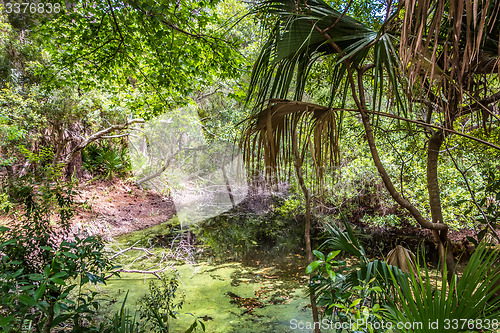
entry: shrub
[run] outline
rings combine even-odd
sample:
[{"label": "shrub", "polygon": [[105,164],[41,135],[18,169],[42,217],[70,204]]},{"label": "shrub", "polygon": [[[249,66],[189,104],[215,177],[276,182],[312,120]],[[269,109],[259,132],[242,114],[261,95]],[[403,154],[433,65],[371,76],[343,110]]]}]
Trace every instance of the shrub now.
[{"label": "shrub", "polygon": [[[164,276],[158,281],[150,281],[148,294],[141,299],[140,304],[141,319],[145,319],[147,325],[152,331],[166,333],[170,331],[170,320],[176,318],[182,308],[184,301],[183,297],[179,302],[174,302],[177,297],[179,281],[177,277],[170,277]],[[186,333],[194,331],[199,325],[205,332],[205,326],[203,322],[197,318],[195,318],[194,322],[186,331]]]},{"label": "shrub", "polygon": [[76,330],[85,331],[91,330],[92,315],[100,304],[94,300],[96,293],[87,290],[84,286],[90,283],[104,283],[105,274],[112,269],[112,263],[106,258],[103,242],[97,237],[77,238],[73,241],[68,240],[69,228],[69,221],[73,213],[73,205],[71,183],[61,186],[55,180],[59,170],[49,167],[46,171],[42,183],[22,183],[15,185],[23,190],[24,217],[15,228],[0,227],[0,234],[0,326],[6,332],[17,332],[26,324],[34,327],[40,332],[52,332],[60,325],[72,326]]},{"label": "shrub", "polygon": [[110,179],[117,175],[123,175],[127,173],[129,169],[129,163],[126,149],[123,147],[116,147],[106,142],[102,144],[91,144],[82,151],[82,159],[84,168],[94,175],[98,175],[106,179]]},{"label": "shrub", "polygon": [[[482,243],[471,257],[460,279],[455,275],[449,284],[444,278],[440,287],[433,283],[425,262],[423,262],[424,270],[417,265],[414,274],[396,277],[392,277],[393,282],[397,286],[393,304],[386,305],[388,312],[385,317],[395,325],[402,323],[410,327],[412,323],[423,323],[422,327],[415,329],[398,330],[402,332],[456,332],[477,331],[496,332],[500,325],[498,318],[498,308],[500,304],[500,297],[498,296],[500,275],[491,271],[499,257],[499,252]],[[443,276],[447,276],[446,267]]]}]

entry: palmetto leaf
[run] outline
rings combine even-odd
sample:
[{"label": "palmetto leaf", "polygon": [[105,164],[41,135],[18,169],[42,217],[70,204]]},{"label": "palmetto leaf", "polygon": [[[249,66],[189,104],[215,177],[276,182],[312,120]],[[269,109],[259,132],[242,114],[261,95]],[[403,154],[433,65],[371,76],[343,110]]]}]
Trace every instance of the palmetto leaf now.
[{"label": "palmetto leaf", "polygon": [[340,250],[350,254],[359,258],[363,262],[369,262],[363,247],[359,241],[353,229],[345,217],[342,218],[343,224],[345,231],[341,231],[337,225],[333,224],[325,224],[325,227],[330,236],[328,240],[324,242],[322,246],[327,246],[333,250]]},{"label": "palmetto leaf", "polygon": [[[249,125],[244,135],[247,162],[256,167],[255,160],[272,172],[277,171],[277,165],[285,167],[293,162],[293,148],[291,144],[297,136],[302,160],[310,150],[314,166],[320,181],[324,168],[335,164],[339,156],[338,142],[346,101],[352,102],[348,95],[350,85],[346,73],[366,65],[374,71],[373,81],[373,108],[381,107],[384,89],[389,85],[393,91],[394,104],[399,105],[395,110],[404,112],[404,99],[399,92],[401,76],[398,75],[399,63],[393,43],[396,39],[384,31],[376,31],[332,8],[322,0],[307,1],[307,5],[293,0],[281,0],[277,1],[265,1],[257,6],[256,10],[274,14],[278,19],[254,66],[248,96],[254,99],[256,113],[249,121]],[[331,71],[331,94],[328,106],[321,106],[316,104],[301,102],[307,82],[309,72],[315,63],[324,57],[331,57],[334,65]],[[295,103],[288,99],[293,90]]]},{"label": "palmetto leaf", "polygon": [[[258,58],[254,67],[250,87],[249,96],[255,97],[257,106],[269,98],[287,99],[291,90],[295,90],[294,100],[302,100],[305,84],[309,70],[314,62],[325,56],[331,56],[335,58],[337,63],[332,72],[332,92],[336,91],[344,80],[345,60],[349,60],[353,64],[361,66],[368,54],[375,48],[374,63],[378,71],[373,81],[377,88],[382,89],[384,79],[385,67],[392,66],[387,77],[393,87],[398,86],[398,78],[395,74],[395,68],[399,65],[391,39],[387,32],[374,30],[332,8],[322,0],[308,1],[306,6],[301,2],[290,0],[266,1],[257,6],[256,10],[263,11],[273,14],[277,17],[277,22]],[[397,103],[401,103],[402,99],[396,90]],[[337,95],[332,93],[330,106]]]},{"label": "palmetto leaf", "polygon": [[[397,298],[395,304],[388,306],[388,319],[393,322],[414,323],[425,323],[421,328],[406,330],[404,332],[458,332],[471,330],[465,325],[446,325],[445,319],[451,323],[469,319],[475,323],[483,322],[487,319],[493,320],[498,318],[498,308],[500,300],[495,294],[500,288],[498,282],[500,275],[492,269],[499,258],[498,250],[489,249],[483,242],[477,249],[469,261],[463,274],[458,283],[456,277],[449,283],[444,278],[440,288],[432,283],[426,264],[423,270],[416,266],[416,275],[408,275],[404,279],[393,277],[394,284],[397,285]],[[431,328],[428,323],[439,321],[438,329]],[[446,268],[443,274],[446,275]]]}]

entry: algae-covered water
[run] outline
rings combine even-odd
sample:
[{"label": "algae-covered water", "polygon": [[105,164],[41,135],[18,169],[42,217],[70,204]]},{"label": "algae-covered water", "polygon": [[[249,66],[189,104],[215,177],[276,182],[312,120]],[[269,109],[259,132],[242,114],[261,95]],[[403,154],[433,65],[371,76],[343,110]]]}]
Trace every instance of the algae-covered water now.
[{"label": "algae-covered water", "polygon": [[[299,272],[292,274],[271,266],[263,268],[248,267],[236,262],[232,262],[220,264],[212,264],[205,262],[200,262],[194,265],[183,264],[175,267],[180,281],[177,301],[184,293],[184,304],[177,319],[171,320],[171,332],[183,332],[193,323],[194,317],[201,318],[206,327],[206,332],[242,333],[251,332],[310,332],[310,330],[292,329],[293,323],[304,322],[310,322],[312,317],[303,277]],[[111,303],[111,310],[116,310],[120,306],[128,290],[127,306],[133,311],[139,299],[145,295],[148,290],[149,281],[157,278],[149,275],[122,273],[120,278],[115,278],[108,280],[107,285],[100,288],[100,296]],[[253,308],[238,304],[234,299],[235,295],[258,305]]]}]

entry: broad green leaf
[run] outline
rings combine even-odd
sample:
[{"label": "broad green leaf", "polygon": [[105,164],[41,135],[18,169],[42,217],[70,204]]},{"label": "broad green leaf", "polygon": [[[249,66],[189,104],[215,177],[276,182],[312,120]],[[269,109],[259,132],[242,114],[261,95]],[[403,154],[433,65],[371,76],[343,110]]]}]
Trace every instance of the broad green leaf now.
[{"label": "broad green leaf", "polygon": [[315,255],[320,259],[323,261],[325,261],[325,257],[323,253],[317,250],[314,250],[312,251],[314,255]]},{"label": "broad green leaf", "polygon": [[42,297],[45,292],[46,288],[46,283],[42,283],[36,290],[34,294],[34,298],[36,302],[37,301]]},{"label": "broad green leaf", "polygon": [[314,272],[321,263],[321,261],[312,261],[307,267],[305,272],[307,273],[305,274],[310,274]]},{"label": "broad green leaf", "polygon": [[40,274],[32,274],[29,276],[30,280],[35,281],[41,281],[45,278],[44,275]]},{"label": "broad green leaf", "polygon": [[1,318],[0,316],[0,327],[2,327],[6,329],[8,328],[10,323],[16,319],[12,316],[7,316],[9,317],[5,317]]},{"label": "broad green leaf", "polygon": [[331,268],[326,270],[328,271],[327,272],[331,280],[335,280],[336,274]]},{"label": "broad green leaf", "polygon": [[36,305],[36,301],[35,300],[32,296],[24,294],[20,294],[18,298],[20,302],[26,305],[30,306],[34,306]]},{"label": "broad green leaf", "polygon": [[355,300],[351,303],[350,308],[356,307],[360,302],[360,301],[363,299],[359,298]]},{"label": "broad green leaf", "polygon": [[335,250],[337,251],[333,251],[328,254],[326,260],[328,262],[330,261],[337,256],[340,252],[340,250]]},{"label": "broad green leaf", "polygon": [[74,259],[78,259],[78,256],[73,253],[65,251],[66,252],[62,252],[62,254],[70,258]]}]

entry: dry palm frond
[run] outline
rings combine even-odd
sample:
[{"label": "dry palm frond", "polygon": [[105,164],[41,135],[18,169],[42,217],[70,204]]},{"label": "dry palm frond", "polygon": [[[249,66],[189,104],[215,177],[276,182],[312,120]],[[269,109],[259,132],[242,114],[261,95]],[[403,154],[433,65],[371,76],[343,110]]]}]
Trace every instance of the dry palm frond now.
[{"label": "dry palm frond", "polygon": [[405,69],[412,85],[426,89],[427,94],[433,96],[434,102],[440,106],[447,121],[453,121],[461,114],[463,105],[472,102],[468,99],[478,99],[487,97],[491,94],[486,76],[496,72],[500,75],[499,57],[500,53],[500,0],[405,0],[405,9],[401,29],[401,40],[399,52]]},{"label": "dry palm frond", "polygon": [[402,272],[409,273],[416,272],[415,261],[416,263],[416,258],[414,254],[409,250],[405,248],[398,244],[394,249],[389,252],[386,260],[387,264],[398,267]]},{"label": "dry palm frond", "polygon": [[[267,107],[263,109],[248,121],[248,125],[243,136],[244,140],[245,154],[246,161],[256,169],[266,166],[267,176],[277,177],[279,173],[278,166],[285,167],[293,163],[302,163],[306,155],[310,153],[319,177],[323,176],[323,167],[335,165],[339,159],[339,153],[338,142],[339,138],[338,127],[338,116],[336,110],[315,104],[302,102],[273,99],[268,101]],[[299,158],[299,162],[294,156],[293,147],[297,147]],[[264,161],[264,165],[260,165],[261,161]]]}]

